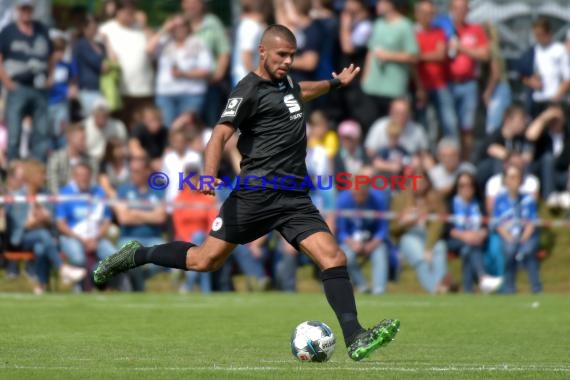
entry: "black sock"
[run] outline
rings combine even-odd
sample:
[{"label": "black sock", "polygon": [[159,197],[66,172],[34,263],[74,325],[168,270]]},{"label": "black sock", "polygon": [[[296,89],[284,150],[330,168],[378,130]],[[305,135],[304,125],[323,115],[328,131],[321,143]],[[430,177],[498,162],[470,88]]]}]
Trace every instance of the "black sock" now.
[{"label": "black sock", "polygon": [[143,247],[136,250],[134,260],[136,265],[138,266],[150,263],[165,267],[187,270],[186,261],[187,250],[196,245],[192,243],[179,241],[178,241],[157,245],[150,247]]},{"label": "black sock", "polygon": [[348,346],[355,335],[359,332],[363,330],[362,326],[358,323],[356,305],[352,286],[350,282],[346,266],[325,269],[321,274],[321,279],[323,283],[325,293],[328,301],[335,313],[342,328],[345,344]]}]

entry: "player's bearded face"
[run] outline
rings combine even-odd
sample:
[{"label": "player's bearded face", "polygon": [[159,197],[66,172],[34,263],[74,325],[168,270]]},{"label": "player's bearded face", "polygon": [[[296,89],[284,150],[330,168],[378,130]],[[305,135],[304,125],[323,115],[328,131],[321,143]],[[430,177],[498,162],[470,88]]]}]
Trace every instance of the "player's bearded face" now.
[{"label": "player's bearded face", "polygon": [[262,61],[265,70],[273,80],[281,80],[287,75],[293,62],[296,50],[295,46],[280,39],[281,38],[277,38],[265,46],[262,55]]}]

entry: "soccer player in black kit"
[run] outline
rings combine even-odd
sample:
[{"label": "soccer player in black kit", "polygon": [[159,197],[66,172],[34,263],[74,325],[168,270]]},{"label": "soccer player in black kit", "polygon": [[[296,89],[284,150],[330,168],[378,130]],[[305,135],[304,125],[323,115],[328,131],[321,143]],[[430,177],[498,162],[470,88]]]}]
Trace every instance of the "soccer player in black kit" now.
[{"label": "soccer player in black kit", "polygon": [[[235,188],[222,206],[209,235],[202,245],[177,241],[145,248],[136,241],[129,241],[115,254],[102,260],[94,273],[95,284],[104,284],[117,274],[147,263],[173,268],[203,272],[218,270],[238,244],[245,244],[262,236],[275,229],[294,247],[306,253],[319,266],[325,294],[340,323],[349,357],[357,361],[366,357],[377,348],[392,341],[400,326],[399,319],[386,319],[370,329],[365,329],[359,324],[353,290],[346,267],[346,258],[325,222],[309,197],[308,188],[301,185],[308,176],[305,160],[307,145],[306,130],[302,104],[337,88],[347,86],[361,70],[351,65],[330,80],[294,83],[287,74],[296,54],[296,39],[290,30],[280,25],[272,25],[265,30],[259,46],[260,60],[258,68],[241,80],[233,91],[206,148],[204,174],[213,177],[217,174],[224,146],[239,128],[238,148],[242,157],[239,189]],[[210,187],[199,191],[213,196],[214,190]],[[216,178],[213,188],[222,182]]]}]

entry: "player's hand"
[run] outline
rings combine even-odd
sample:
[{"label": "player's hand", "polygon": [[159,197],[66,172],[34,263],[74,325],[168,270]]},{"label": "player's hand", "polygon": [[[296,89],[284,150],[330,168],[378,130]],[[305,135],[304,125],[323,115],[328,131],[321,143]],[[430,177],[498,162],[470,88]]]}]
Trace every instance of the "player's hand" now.
[{"label": "player's hand", "polygon": [[341,74],[336,74],[334,71],[332,74],[333,78],[336,78],[340,80],[342,88],[343,87],[344,87],[351,83],[361,70],[360,67],[356,67],[352,63],[347,69],[346,67],[339,73]]},{"label": "player's hand", "polygon": [[[222,182],[222,180],[218,178],[214,178],[214,180],[213,185],[209,183],[202,183],[204,184],[197,183],[193,183],[193,184],[198,190],[200,194],[215,196],[215,190]],[[195,180],[198,181],[197,177]]]}]

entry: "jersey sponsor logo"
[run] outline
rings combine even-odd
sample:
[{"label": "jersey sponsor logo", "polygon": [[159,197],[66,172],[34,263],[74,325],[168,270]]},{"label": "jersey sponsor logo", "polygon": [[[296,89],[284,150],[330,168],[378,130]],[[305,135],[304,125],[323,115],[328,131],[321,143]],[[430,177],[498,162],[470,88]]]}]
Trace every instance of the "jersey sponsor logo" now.
[{"label": "jersey sponsor logo", "polygon": [[215,231],[219,231],[223,224],[223,221],[221,217],[216,217],[218,218],[215,218],[212,224],[212,230]]},{"label": "jersey sponsor logo", "polygon": [[298,112],[302,109],[301,108],[298,102],[292,94],[291,94],[284,96],[284,101],[290,112],[290,113],[294,113]]},{"label": "jersey sponsor logo", "polygon": [[229,98],[226,107],[223,113],[222,112],[222,117],[230,116],[234,116],[236,115],[240,105],[241,105],[243,98]]}]

